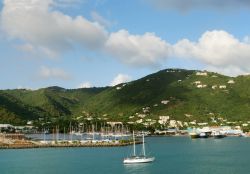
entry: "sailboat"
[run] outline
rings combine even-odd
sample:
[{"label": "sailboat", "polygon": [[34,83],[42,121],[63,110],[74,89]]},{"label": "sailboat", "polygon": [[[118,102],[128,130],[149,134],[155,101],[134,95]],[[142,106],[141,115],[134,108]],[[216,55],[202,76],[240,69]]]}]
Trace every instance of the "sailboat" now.
[{"label": "sailboat", "polygon": [[130,157],[124,159],[123,162],[125,164],[130,164],[145,163],[149,163],[154,161],[156,159],[153,157],[146,156],[145,148],[144,135],[143,133],[142,138],[142,155],[139,156],[137,155],[136,154],[135,142],[134,131],[133,132],[133,155]]}]

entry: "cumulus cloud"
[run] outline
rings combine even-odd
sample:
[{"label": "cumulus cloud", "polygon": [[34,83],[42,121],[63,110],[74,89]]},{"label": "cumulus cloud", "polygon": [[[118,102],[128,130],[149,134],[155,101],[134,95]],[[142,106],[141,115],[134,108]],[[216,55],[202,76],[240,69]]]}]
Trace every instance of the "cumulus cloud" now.
[{"label": "cumulus cloud", "polygon": [[236,72],[245,71],[250,71],[250,44],[239,40],[232,35],[224,31],[213,30],[215,31],[209,31],[205,32],[197,42],[192,42],[186,39],[181,40],[172,47],[172,52],[173,56],[177,57],[184,58],[196,59],[204,63],[209,66],[213,66],[219,68],[229,68],[236,67],[241,70],[234,71]]},{"label": "cumulus cloud", "polygon": [[111,33],[109,39],[107,40],[105,48],[108,53],[115,57],[119,59],[124,63],[131,65],[142,66],[154,65],[158,65],[161,61],[166,59],[168,56],[169,48],[169,44],[167,43],[159,37],[158,37],[153,33],[146,33],[143,35],[133,35],[128,32],[129,31],[124,30],[120,30],[120,31],[113,33]]},{"label": "cumulus cloud", "polygon": [[180,11],[186,11],[194,9],[207,9],[220,10],[218,11],[225,10],[241,10],[239,9],[245,8],[250,9],[250,1],[248,0],[145,0],[147,1],[159,8],[162,9],[167,9],[169,10],[176,9]]},{"label": "cumulus cloud", "polygon": [[53,5],[59,0],[4,0],[3,4],[3,8],[1,14],[1,26],[3,31],[8,34],[9,38],[19,39],[35,47],[40,50],[44,50],[45,52],[49,52],[49,54],[54,55],[73,48],[75,44],[81,45],[83,48],[92,49],[98,49],[103,46],[107,38],[107,33],[103,27],[96,22],[92,22],[88,20],[82,16],[78,16],[74,18],[70,16],[64,14],[59,11],[55,10]]},{"label": "cumulus cloud", "polygon": [[123,74],[118,74],[113,80],[110,85],[113,86],[115,86],[119,84],[131,81],[132,79],[129,75]]},{"label": "cumulus cloud", "polygon": [[58,68],[52,68],[44,66],[41,66],[39,71],[38,74],[38,78],[41,79],[45,80],[52,79],[67,80],[69,80],[71,78],[69,74],[62,69]]},{"label": "cumulus cloud", "polygon": [[[0,18],[1,29],[12,39],[18,39],[22,41],[23,45],[19,46],[19,49],[34,54],[35,52],[42,53],[50,57],[55,57],[66,50],[70,50],[76,45],[84,49],[94,50],[98,52],[104,52],[126,64],[134,66],[149,67],[161,65],[162,63],[170,58],[189,58],[189,60],[198,60],[211,69],[213,68],[222,72],[229,73],[231,68],[232,74],[250,72],[250,40],[248,36],[241,40],[226,31],[219,31],[217,30],[205,32],[197,41],[191,41],[188,39],[183,39],[172,45],[153,33],[147,33],[139,35],[132,34],[126,30],[122,30],[112,33],[108,33],[103,26],[109,25],[109,22],[96,12],[92,12],[91,16],[95,22],[91,21],[82,16],[73,17],[66,15],[59,11],[54,7],[63,2],[66,4],[74,3],[80,0],[4,0]],[[184,0],[156,0],[151,2],[164,7],[190,10],[189,9],[200,7],[204,8],[207,7],[216,9],[243,8],[243,6],[250,8],[250,1],[246,0]],[[47,78],[69,79],[69,75],[61,69],[42,67],[40,73],[40,77]],[[124,82],[125,76],[121,76],[111,85]]]},{"label": "cumulus cloud", "polygon": [[228,65],[230,66],[220,67],[212,66],[208,66],[207,65],[206,70],[213,72],[216,72],[222,74],[232,76],[245,75],[249,74],[250,71],[247,71],[243,70],[239,67],[232,65]]},{"label": "cumulus cloud", "polygon": [[81,84],[76,87],[78,88],[89,88],[93,87],[93,86],[91,82],[85,82],[81,83]]}]

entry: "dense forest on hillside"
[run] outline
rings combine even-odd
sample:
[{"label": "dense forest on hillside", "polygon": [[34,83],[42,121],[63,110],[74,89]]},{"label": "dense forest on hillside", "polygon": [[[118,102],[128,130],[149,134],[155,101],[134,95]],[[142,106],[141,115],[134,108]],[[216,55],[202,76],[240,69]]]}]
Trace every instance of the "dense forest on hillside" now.
[{"label": "dense forest on hillside", "polygon": [[16,89],[14,90],[0,90],[0,123],[9,123],[19,125],[25,124],[28,120],[41,121],[78,120],[82,120],[90,118],[114,121],[135,122],[141,118],[143,122],[157,119],[161,116],[168,116],[172,119],[189,122],[195,120],[201,122],[208,122],[215,118],[221,118],[230,121],[246,121],[250,120],[250,76],[246,76],[230,77],[211,72],[179,69],[166,69],[134,81],[118,85],[113,87],[97,88],[73,89],[66,89],[59,87],[50,87],[37,90]]}]

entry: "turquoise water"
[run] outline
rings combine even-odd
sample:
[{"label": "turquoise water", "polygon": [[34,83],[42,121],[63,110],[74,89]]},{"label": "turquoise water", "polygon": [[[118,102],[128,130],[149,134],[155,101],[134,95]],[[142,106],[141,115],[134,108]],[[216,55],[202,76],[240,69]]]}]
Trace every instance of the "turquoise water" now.
[{"label": "turquoise water", "polygon": [[0,150],[0,174],[74,174],[155,174],[159,173],[178,174],[245,174],[250,172],[250,138],[230,137],[222,139],[215,139],[211,138],[207,139],[200,139],[192,140],[187,137],[150,137],[146,139],[147,143],[146,148],[150,150],[151,154],[155,156],[157,160],[153,163],[136,165],[123,165],[122,161],[129,153],[132,147],[102,148],[70,148],[40,149],[6,150]]}]

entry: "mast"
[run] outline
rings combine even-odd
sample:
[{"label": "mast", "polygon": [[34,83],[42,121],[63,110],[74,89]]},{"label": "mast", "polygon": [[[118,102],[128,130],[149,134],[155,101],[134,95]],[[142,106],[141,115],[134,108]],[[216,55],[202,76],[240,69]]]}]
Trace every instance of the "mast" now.
[{"label": "mast", "polygon": [[65,126],[64,129],[64,136],[63,140],[65,141]]},{"label": "mast", "polygon": [[144,137],[144,132],[142,135],[142,142],[143,140],[142,144],[142,148],[143,156],[146,156],[145,152],[145,148]]},{"label": "mast", "polygon": [[133,156],[136,156],[135,141],[134,132],[133,130]]},{"label": "mast", "polygon": [[93,141],[95,138],[95,128],[93,123],[92,125],[92,131]]},{"label": "mast", "polygon": [[44,139],[44,143],[45,141],[45,127],[44,130],[44,138],[43,136]]}]

